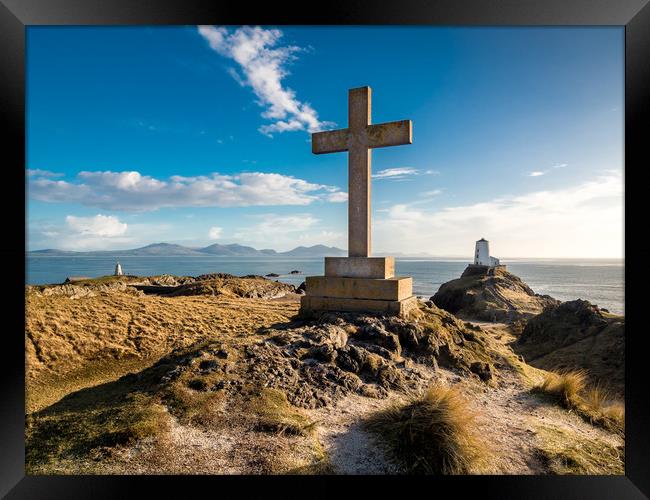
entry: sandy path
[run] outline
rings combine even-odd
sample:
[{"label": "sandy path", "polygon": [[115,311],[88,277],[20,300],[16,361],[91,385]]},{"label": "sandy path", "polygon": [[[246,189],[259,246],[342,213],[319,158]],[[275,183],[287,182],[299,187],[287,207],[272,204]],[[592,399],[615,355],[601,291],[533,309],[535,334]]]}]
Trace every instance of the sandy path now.
[{"label": "sandy path", "polygon": [[361,422],[364,417],[388,404],[389,400],[379,400],[355,395],[351,395],[341,400],[335,405],[308,411],[310,418],[317,422],[318,438],[328,455],[335,472],[339,474],[395,474],[398,470],[389,462],[373,437],[362,428]]}]

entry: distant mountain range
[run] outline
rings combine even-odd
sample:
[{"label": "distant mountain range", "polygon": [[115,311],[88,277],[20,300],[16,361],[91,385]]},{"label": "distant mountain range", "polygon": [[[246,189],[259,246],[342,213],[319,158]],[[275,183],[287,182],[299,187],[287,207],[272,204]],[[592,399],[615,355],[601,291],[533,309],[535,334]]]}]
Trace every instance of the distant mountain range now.
[{"label": "distant mountain range", "polygon": [[224,245],[216,244],[201,248],[186,247],[178,244],[156,243],[135,249],[103,251],[91,251],[79,252],[50,249],[31,251],[27,253],[31,255],[64,256],[68,255],[81,256],[108,255],[131,256],[203,256],[207,255],[230,256],[254,256],[303,257],[347,256],[347,251],[336,247],[328,247],[324,245],[315,245],[310,247],[300,246],[289,251],[279,252],[272,249],[266,249],[258,250],[252,247],[235,244]]}]

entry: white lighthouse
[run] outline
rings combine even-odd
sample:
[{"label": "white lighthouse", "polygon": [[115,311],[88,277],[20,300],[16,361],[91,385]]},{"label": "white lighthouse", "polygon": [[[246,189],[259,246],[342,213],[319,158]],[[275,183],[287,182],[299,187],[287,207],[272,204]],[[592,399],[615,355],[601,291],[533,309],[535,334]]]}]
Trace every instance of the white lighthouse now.
[{"label": "white lighthouse", "polygon": [[492,267],[499,265],[499,259],[490,256],[489,245],[489,241],[483,238],[482,238],[476,242],[474,261],[474,265],[478,265]]},{"label": "white lighthouse", "polygon": [[123,272],[120,264],[119,261],[116,263],[114,275],[117,276],[122,276],[123,274]]}]

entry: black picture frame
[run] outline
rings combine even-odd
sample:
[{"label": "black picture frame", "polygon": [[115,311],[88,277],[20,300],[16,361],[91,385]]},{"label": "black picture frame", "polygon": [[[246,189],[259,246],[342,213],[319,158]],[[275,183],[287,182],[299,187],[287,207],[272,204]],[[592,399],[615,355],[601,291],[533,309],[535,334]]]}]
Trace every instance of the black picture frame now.
[{"label": "black picture frame", "polygon": [[[430,496],[450,494],[460,498],[471,491],[483,498],[566,498],[585,499],[616,498],[647,498],[650,494],[650,414],[647,403],[650,380],[643,340],[650,332],[643,317],[645,296],[642,285],[650,263],[650,246],[642,242],[648,211],[643,202],[647,196],[642,174],[649,168],[650,111],[650,0],[467,0],[376,2],[341,0],[303,4],[224,2],[189,0],[0,0],[0,116],[5,125],[2,144],[5,157],[2,201],[6,225],[11,229],[2,248],[5,321],[2,343],[0,424],[0,495],[10,498],[95,498],[198,495],[201,487],[211,496],[235,494],[239,497],[298,496],[332,497],[351,492],[352,487],[363,487],[363,496],[423,494]],[[565,26],[612,25],[625,26],[625,270],[626,323],[626,451],[625,476],[528,476],[398,477],[288,477],[72,476],[25,476],[24,421],[24,337],[20,335],[21,324],[24,328],[24,270],[19,263],[25,261],[25,192],[23,186],[25,159],[25,27],[33,25],[116,25],[262,24],[266,25],[307,24],[388,24],[494,26]]]}]

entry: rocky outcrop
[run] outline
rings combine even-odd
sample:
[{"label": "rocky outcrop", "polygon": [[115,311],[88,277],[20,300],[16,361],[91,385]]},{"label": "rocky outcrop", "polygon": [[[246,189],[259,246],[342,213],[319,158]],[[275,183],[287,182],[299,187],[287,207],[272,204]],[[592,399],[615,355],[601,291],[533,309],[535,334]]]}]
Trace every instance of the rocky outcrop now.
[{"label": "rocky outcrop", "polygon": [[270,280],[260,276],[252,275],[240,277],[225,273],[211,273],[195,277],[187,276],[175,276],[166,274],[157,276],[145,277],[129,276],[107,277],[83,280],[72,284],[32,286],[26,286],[27,293],[36,293],[45,296],[65,296],[74,299],[96,296],[100,294],[118,292],[136,295],[151,294],[166,296],[217,295],[248,298],[270,299],[283,297],[291,293],[296,293],[296,288],[292,285]]},{"label": "rocky outcrop", "polygon": [[26,286],[27,293],[35,293],[46,297],[51,296],[65,296],[71,299],[77,299],[93,297],[102,294],[118,292],[136,295],[141,295],[143,293],[128,285],[125,281],[115,281],[99,282],[92,285],[84,284],[68,284],[45,286]]},{"label": "rocky outcrop", "polygon": [[264,278],[252,277],[241,278],[233,276],[231,277],[223,277],[199,280],[183,285],[176,287],[165,295],[172,296],[205,295],[216,295],[249,298],[253,298],[270,299],[283,297],[290,293],[295,293],[295,286],[270,280]]},{"label": "rocky outcrop", "polygon": [[[286,393],[289,401],[298,406],[312,408],[328,405],[341,397],[351,393],[374,397],[386,397],[390,390],[420,390],[430,383],[431,371],[443,367],[488,383],[497,376],[497,367],[506,366],[493,349],[489,336],[478,327],[470,327],[450,314],[433,306],[420,305],[420,314],[416,320],[348,313],[325,313],[317,320],[297,320],[282,327],[265,329],[259,333],[266,338],[244,348],[243,359],[233,366],[228,378],[242,380],[246,383],[279,389]],[[239,383],[229,383],[223,386],[229,390],[239,390]]]},{"label": "rocky outcrop", "polygon": [[463,318],[487,321],[514,322],[530,318],[542,312],[545,306],[559,304],[557,300],[547,295],[538,295],[518,277],[501,268],[489,268],[485,266],[476,266],[470,265],[463,273],[460,278],[444,283],[430,300],[437,306],[453,314]]},{"label": "rocky outcrop", "polygon": [[515,351],[523,356],[527,363],[539,368],[558,371],[585,369],[592,381],[602,383],[622,393],[624,385],[624,334],[625,324],[624,317],[610,314],[585,300],[575,300],[547,307],[543,312],[528,321],[514,347]]}]

